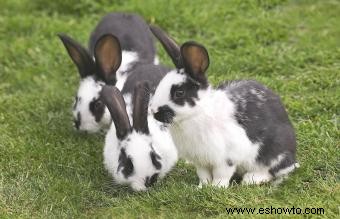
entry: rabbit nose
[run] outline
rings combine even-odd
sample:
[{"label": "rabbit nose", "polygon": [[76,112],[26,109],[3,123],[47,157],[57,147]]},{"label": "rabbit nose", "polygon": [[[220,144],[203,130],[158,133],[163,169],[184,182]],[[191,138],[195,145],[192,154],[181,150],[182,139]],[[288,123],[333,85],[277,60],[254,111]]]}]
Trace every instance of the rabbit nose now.
[{"label": "rabbit nose", "polygon": [[77,130],[79,130],[79,129],[81,122],[81,116],[80,112],[77,113],[77,117],[78,118],[74,119],[74,125]]}]

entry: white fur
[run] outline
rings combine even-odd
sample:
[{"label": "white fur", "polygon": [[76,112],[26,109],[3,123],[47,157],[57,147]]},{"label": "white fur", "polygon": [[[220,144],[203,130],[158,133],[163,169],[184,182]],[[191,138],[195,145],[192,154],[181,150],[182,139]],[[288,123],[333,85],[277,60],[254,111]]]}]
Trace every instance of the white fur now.
[{"label": "white fur", "polygon": [[[194,107],[188,105],[180,106],[170,100],[170,89],[175,84],[180,84],[185,81],[187,76],[182,71],[181,74],[176,71],[169,72],[161,81],[155,92],[151,105],[151,110],[153,113],[157,112],[159,107],[166,105],[173,109],[176,115],[170,127],[170,131],[180,156],[190,161],[196,166],[198,176],[200,179],[200,185],[208,183],[212,183],[213,185],[227,187],[230,179],[236,169],[243,169],[246,173],[244,183],[260,183],[270,181],[272,177],[269,172],[270,166],[264,166],[258,163],[256,160],[261,142],[252,143],[248,137],[243,127],[241,127],[234,117],[235,111],[235,105],[229,98],[225,90],[216,90],[210,87],[205,90],[200,90]],[[273,165],[279,161],[274,160]],[[229,166],[227,161],[233,164]],[[276,159],[281,160],[282,156]]]},{"label": "white fur", "polygon": [[[112,123],[111,127],[106,136],[103,156],[104,154],[104,166],[113,177],[118,184],[126,184],[136,191],[142,191],[147,189],[144,184],[145,177],[151,177],[153,174],[158,173],[160,178],[164,177],[171,169],[175,164],[177,160],[177,151],[170,134],[168,131],[161,130],[157,121],[150,115],[148,117],[148,124],[151,135],[149,136],[133,131],[127,138],[131,138],[130,142],[125,140],[119,143],[119,141],[116,136],[116,130],[114,124]],[[132,175],[126,179],[120,172],[117,172],[119,155],[121,147],[124,147],[127,155],[131,157],[134,167],[134,171]],[[161,158],[160,163],[161,161],[162,166],[160,170],[158,170],[153,166],[150,155],[151,149],[150,144],[151,142],[155,151]],[[131,108],[128,108],[127,111],[131,122]],[[124,98],[130,101],[132,96],[129,96]]]},{"label": "white fur", "polygon": [[272,175],[266,169],[262,171],[252,172],[247,172],[243,177],[243,179],[242,183],[247,185],[252,184],[259,184],[263,183],[268,182],[272,179]]},{"label": "white fur", "polygon": [[[111,123],[111,118],[108,110],[105,106],[105,111],[102,119],[98,122],[96,122],[95,118],[89,109],[89,105],[92,100],[98,98],[102,87],[105,83],[101,81],[95,81],[93,76],[88,76],[80,81],[80,85],[77,93],[77,97],[81,99],[79,100],[73,111],[73,115],[76,120],[77,114],[80,113],[81,117],[80,125],[79,130],[87,131],[92,133],[101,130],[107,130]],[[122,89],[129,74],[128,71],[131,68],[132,64],[138,61],[138,55],[136,52],[126,51],[122,51],[122,62],[119,68],[116,73],[117,79],[116,87],[120,90]]]},{"label": "white fur", "polygon": [[136,63],[139,59],[137,52],[127,51],[122,51],[122,61],[120,66],[116,73],[117,79],[116,87],[120,90],[122,90],[123,87],[128,76],[128,72],[134,63]]},{"label": "white fur", "polygon": [[290,166],[280,170],[276,173],[276,177],[280,177],[288,175],[288,174],[297,168],[298,168],[301,166],[297,163],[294,164]]},{"label": "white fur", "polygon": [[154,60],[153,64],[154,62],[154,65],[159,65],[160,62],[158,56],[155,56]]}]

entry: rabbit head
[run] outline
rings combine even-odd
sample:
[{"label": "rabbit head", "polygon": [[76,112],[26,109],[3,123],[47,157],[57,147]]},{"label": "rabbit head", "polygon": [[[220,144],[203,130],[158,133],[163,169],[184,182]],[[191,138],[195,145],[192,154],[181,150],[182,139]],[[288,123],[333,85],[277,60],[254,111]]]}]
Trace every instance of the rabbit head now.
[{"label": "rabbit head", "polygon": [[153,97],[151,105],[151,110],[154,114],[155,119],[165,123],[171,123],[173,119],[180,119],[181,116],[190,116],[187,114],[195,111],[192,109],[196,107],[196,102],[199,98],[200,92],[206,90],[209,85],[205,73],[209,65],[209,58],[207,50],[201,45],[195,42],[191,41],[185,43],[181,46],[177,45],[174,40],[169,37],[164,31],[157,27],[151,26],[150,28],[153,33],[159,40],[172,60],[176,67],[176,70],[169,71],[167,74],[160,82]]},{"label": "rabbit head", "polygon": [[[102,100],[108,108],[112,117],[113,123],[106,137],[104,152],[104,163],[106,168],[118,184],[128,184],[133,190],[138,191],[145,190],[153,185],[160,178],[164,177],[175,163],[177,159],[177,152],[169,133],[160,130],[159,127],[155,127],[155,120],[150,116],[148,116],[148,107],[150,95],[149,92],[149,87],[146,82],[140,82],[135,87],[132,102],[133,100],[133,126],[130,125],[129,118],[124,100],[120,92],[116,87],[110,86],[104,86],[101,93]],[[151,125],[149,130],[149,121],[154,120]]]},{"label": "rabbit head", "polygon": [[91,132],[95,132],[104,127],[109,127],[111,120],[109,112],[99,97],[102,87],[106,84],[115,85],[117,81],[116,73],[121,64],[122,54],[119,41],[113,34],[106,34],[100,37],[95,44],[94,53],[94,58],[92,58],[87,50],[77,42],[65,34],[58,34],[72,60],[77,67],[81,80],[75,99],[73,107],[74,126],[78,130],[83,130]]}]

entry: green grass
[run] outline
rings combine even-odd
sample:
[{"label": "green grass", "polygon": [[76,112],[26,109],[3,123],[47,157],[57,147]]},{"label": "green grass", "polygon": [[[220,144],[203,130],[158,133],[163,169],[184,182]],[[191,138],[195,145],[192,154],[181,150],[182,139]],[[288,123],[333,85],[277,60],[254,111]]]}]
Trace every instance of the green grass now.
[{"label": "green grass", "polygon": [[[112,3],[108,0],[95,1],[89,0],[73,1],[53,0],[1,0],[0,5],[0,218],[35,217],[44,218],[87,217],[196,217],[227,217],[225,207],[324,207],[326,217],[332,218],[339,217],[340,197],[339,171],[340,167],[339,115],[340,88],[340,2],[335,0],[265,1],[260,0],[254,1],[190,1],[174,0],[169,3],[153,0],[148,1],[122,0]],[[193,168],[181,162],[163,181],[147,193],[134,193],[123,187],[114,187],[102,164],[103,134],[89,135],[76,133],[71,126],[71,106],[78,83],[78,75],[56,34],[63,31],[86,44],[90,32],[101,16],[110,11],[126,11],[139,13],[149,22],[163,27],[179,42],[196,39],[209,49],[211,64],[208,72],[210,81],[216,84],[222,80],[251,78],[260,81],[281,95],[297,132],[298,144],[298,157],[301,167],[287,180],[277,187],[271,185],[255,186],[233,186],[225,190],[209,187],[197,190],[198,179]],[[163,62],[170,64],[169,59],[159,45],[160,56]]]}]

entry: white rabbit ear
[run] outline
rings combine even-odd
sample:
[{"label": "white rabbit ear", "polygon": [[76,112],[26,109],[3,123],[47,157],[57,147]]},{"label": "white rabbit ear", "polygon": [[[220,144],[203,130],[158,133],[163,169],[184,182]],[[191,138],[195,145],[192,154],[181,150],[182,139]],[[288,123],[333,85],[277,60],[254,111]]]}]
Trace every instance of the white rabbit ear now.
[{"label": "white rabbit ear", "polygon": [[81,78],[84,78],[90,75],[93,75],[96,69],[95,64],[93,60],[86,49],[83,47],[77,42],[70,37],[64,34],[58,34],[58,36],[61,40],[65,47],[70,57],[73,61],[74,63],[77,67]]},{"label": "white rabbit ear", "polygon": [[148,107],[150,95],[150,87],[147,81],[141,81],[143,82],[138,82],[134,89],[133,102],[133,128],[138,132],[144,133],[145,134],[149,134],[148,121],[147,122],[148,112]]},{"label": "white rabbit ear", "polygon": [[110,34],[106,34],[101,37],[98,40],[95,46],[94,54],[97,65],[99,69],[98,74],[98,76],[108,84],[113,85],[115,85],[116,81],[117,81],[116,76],[116,72],[120,66],[121,65],[122,55],[121,47],[118,38]]},{"label": "white rabbit ear", "polygon": [[127,134],[131,132],[131,127],[126,109],[126,105],[124,100],[123,97],[117,87],[106,85],[102,88],[102,90],[100,96],[102,100],[109,110],[113,121],[116,128],[116,135],[119,140],[123,140],[127,135]]},{"label": "white rabbit ear", "polygon": [[207,51],[204,46],[193,41],[191,41],[184,43],[181,47],[181,53],[183,61],[185,72],[194,79],[196,80],[203,85],[207,85],[207,79],[205,75],[205,73],[209,66],[209,56]]},{"label": "white rabbit ear", "polygon": [[151,31],[154,35],[160,42],[172,60],[178,70],[184,67],[183,64],[181,57],[180,48],[174,40],[166,34],[167,33],[160,28],[152,25],[150,25],[150,29]]}]

